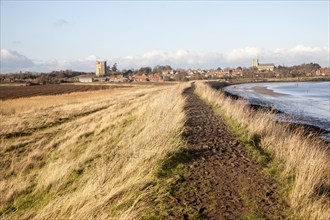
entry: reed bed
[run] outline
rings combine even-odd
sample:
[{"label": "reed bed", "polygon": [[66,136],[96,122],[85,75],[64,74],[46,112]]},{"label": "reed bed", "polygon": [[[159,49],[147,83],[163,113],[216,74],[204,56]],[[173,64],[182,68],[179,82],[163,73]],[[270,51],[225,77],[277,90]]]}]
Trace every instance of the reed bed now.
[{"label": "reed bed", "polygon": [[196,93],[220,110],[224,117],[229,118],[239,123],[239,125],[249,137],[257,136],[260,140],[260,146],[272,155],[274,161],[280,163],[281,176],[286,179],[293,179],[290,188],[288,197],[291,208],[291,215],[292,219],[330,219],[330,201],[329,197],[330,179],[330,169],[329,146],[317,136],[313,135],[307,135],[303,128],[297,129],[290,129],[288,125],[277,123],[274,117],[269,111],[253,110],[245,104],[243,100],[235,100],[226,96],[223,92],[215,90],[203,83],[197,83]]},{"label": "reed bed", "polygon": [[155,170],[160,160],[180,146],[180,137],[185,117],[183,111],[184,99],[181,94],[184,88],[179,85],[173,86],[142,88],[113,92],[108,90],[85,93],[60,95],[56,96],[26,98],[3,102],[6,106],[1,105],[0,162],[1,169],[0,178],[0,213],[1,219],[106,219],[112,218],[121,219],[139,218],[146,207],[145,199],[153,179]]}]

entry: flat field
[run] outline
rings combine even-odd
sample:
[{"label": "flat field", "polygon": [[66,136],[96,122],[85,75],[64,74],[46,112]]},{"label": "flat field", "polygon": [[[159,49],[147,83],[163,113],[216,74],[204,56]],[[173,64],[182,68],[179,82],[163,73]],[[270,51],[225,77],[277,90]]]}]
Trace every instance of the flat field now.
[{"label": "flat field", "polygon": [[0,86],[0,99],[3,100],[18,98],[27,97],[39,96],[48,95],[55,95],[68,93],[79,92],[91,91],[108,89],[113,88],[123,87],[124,86],[114,85],[73,85],[75,84],[61,85],[56,84],[52,85],[48,85],[28,86]]}]

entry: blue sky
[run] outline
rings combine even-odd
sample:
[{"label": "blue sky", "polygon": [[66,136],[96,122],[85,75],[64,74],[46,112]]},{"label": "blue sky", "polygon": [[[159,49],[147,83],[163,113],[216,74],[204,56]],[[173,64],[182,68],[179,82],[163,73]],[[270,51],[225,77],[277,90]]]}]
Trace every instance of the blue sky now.
[{"label": "blue sky", "polygon": [[120,69],[169,64],[176,68],[207,68],[245,66],[250,66],[251,60],[256,57],[265,62],[273,62],[277,65],[289,65],[312,62],[317,62],[324,66],[329,66],[329,1],[143,1],[1,1],[1,72],[25,70],[46,71],[65,69],[70,69],[86,71],[93,71],[95,59],[108,60],[111,66],[116,61]]}]

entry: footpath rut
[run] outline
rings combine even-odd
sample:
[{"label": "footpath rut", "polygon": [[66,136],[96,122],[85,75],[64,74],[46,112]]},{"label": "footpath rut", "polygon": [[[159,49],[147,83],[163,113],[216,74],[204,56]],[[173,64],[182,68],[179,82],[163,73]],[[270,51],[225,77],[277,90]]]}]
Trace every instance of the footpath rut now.
[{"label": "footpath rut", "polygon": [[[198,212],[200,217],[211,219],[245,219],[248,217],[252,218],[279,219],[286,219],[284,212],[287,208],[286,202],[281,201],[280,196],[277,192],[276,184],[262,173],[256,162],[253,161],[244,146],[237,140],[228,127],[219,117],[215,115],[211,107],[205,104],[198,96],[194,94],[194,85],[184,91],[187,100],[185,108],[187,118],[184,135],[188,141],[189,151],[193,158],[188,165],[187,177],[185,177],[185,187],[178,189],[174,194],[174,198],[181,207],[188,206]],[[190,219],[195,217],[184,215],[184,219]]]}]

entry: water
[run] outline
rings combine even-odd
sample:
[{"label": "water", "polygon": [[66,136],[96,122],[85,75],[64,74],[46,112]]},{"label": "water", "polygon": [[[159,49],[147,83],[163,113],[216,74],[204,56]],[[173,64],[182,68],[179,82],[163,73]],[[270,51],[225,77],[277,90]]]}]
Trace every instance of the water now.
[{"label": "water", "polygon": [[224,90],[232,94],[240,96],[246,99],[249,104],[264,106],[276,109],[284,113],[285,114],[281,114],[281,120],[315,126],[327,131],[322,137],[330,142],[330,82],[291,82],[287,83],[252,83],[235,85],[226,87]]}]

